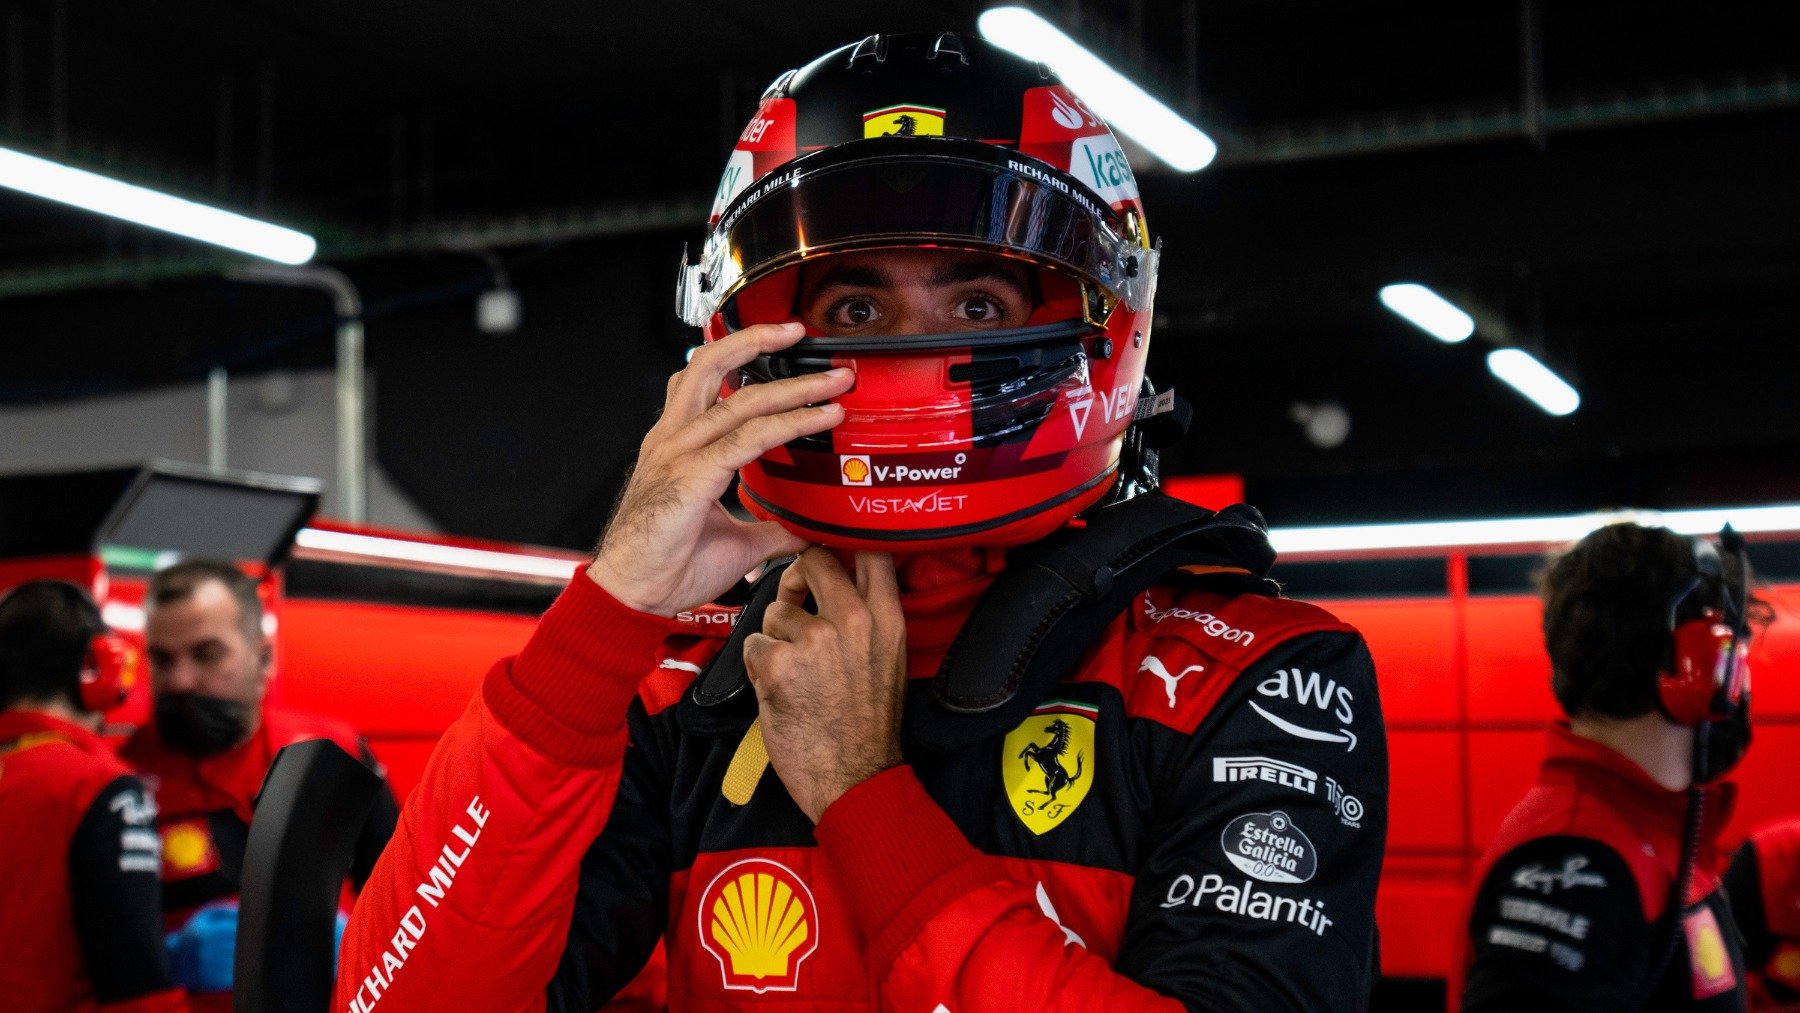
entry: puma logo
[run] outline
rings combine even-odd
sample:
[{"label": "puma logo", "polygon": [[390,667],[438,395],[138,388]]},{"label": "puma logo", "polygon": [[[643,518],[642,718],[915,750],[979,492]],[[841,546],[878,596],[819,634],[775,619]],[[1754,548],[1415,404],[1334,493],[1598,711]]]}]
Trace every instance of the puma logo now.
[{"label": "puma logo", "polygon": [[1204,671],[1204,665],[1190,665],[1177,674],[1171,675],[1163,663],[1156,656],[1147,656],[1140,664],[1138,672],[1149,671],[1164,682],[1168,698],[1168,704],[1171,709],[1175,708],[1177,700],[1176,693],[1180,680],[1191,673]]}]

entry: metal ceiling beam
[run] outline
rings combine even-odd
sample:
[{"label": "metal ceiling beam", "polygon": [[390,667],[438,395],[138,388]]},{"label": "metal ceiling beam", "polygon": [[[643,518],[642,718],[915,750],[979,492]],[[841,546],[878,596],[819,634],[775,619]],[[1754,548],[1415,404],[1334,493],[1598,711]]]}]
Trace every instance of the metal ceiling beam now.
[{"label": "metal ceiling beam", "polygon": [[[341,264],[385,254],[491,249],[590,238],[695,228],[706,219],[710,203],[698,197],[444,223],[382,236],[356,236],[336,239],[322,238],[317,259]],[[197,254],[114,259],[0,271],[0,298],[42,295],[114,285],[142,285],[157,281],[221,275],[245,265],[244,259],[212,254]]]},{"label": "metal ceiling beam", "polygon": [[1752,112],[1800,105],[1800,81],[1778,72],[1758,81],[1742,76],[1723,86],[1676,88],[1658,84],[1632,95],[1576,96],[1562,103],[1531,110],[1512,104],[1366,116],[1302,126],[1286,125],[1247,131],[1239,145],[1222,142],[1218,165],[1252,165],[1379,153],[1405,149],[1477,142],[1726,114]]},{"label": "metal ceiling beam", "polygon": [[[1782,72],[1755,81],[1746,76],[1716,88],[1654,86],[1634,95],[1580,96],[1541,108],[1535,117],[1519,105],[1381,114],[1306,125],[1263,128],[1238,135],[1222,132],[1219,165],[1243,166],[1351,156],[1573,131],[1800,106],[1800,82]],[[443,223],[386,234],[321,238],[319,259],[342,264],[382,254],[501,248],[542,243],[693,228],[705,219],[710,204],[704,196]],[[204,254],[117,259],[0,271],[0,299],[221,274],[244,263],[233,257]]]}]

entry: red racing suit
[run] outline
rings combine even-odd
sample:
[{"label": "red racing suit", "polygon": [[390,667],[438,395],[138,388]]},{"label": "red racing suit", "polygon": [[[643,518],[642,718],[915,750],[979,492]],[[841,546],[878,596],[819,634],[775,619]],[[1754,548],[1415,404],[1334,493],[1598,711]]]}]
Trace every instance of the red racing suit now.
[{"label": "red racing suit", "polygon": [[[1508,815],[1484,858],[1451,973],[1449,1008],[1470,1011],[1745,1010],[1745,964],[1719,875],[1715,843],[1730,814],[1736,786],[1723,783],[1706,788],[1700,852],[1681,911],[1668,910],[1679,863],[1687,793],[1661,788],[1631,759],[1558,723],[1549,732],[1548,752],[1535,787]],[[1651,978],[1671,946],[1672,953],[1659,977]]]},{"label": "red racing suit", "polygon": [[1733,911],[1744,940],[1746,962],[1751,969],[1752,1008],[1800,1007],[1800,818],[1791,818],[1760,828],[1738,849],[1724,878]]},{"label": "red racing suit", "polygon": [[74,724],[41,713],[13,710],[0,712],[0,938],[0,1007],[19,1013],[180,1013],[188,1008],[182,992],[172,985],[163,943],[154,807],[143,787],[98,736]]},{"label": "red racing suit", "polygon": [[593,1010],[624,985],[664,939],[671,1007],[953,1010],[1105,1008],[1364,1009],[1377,970],[1373,907],[1386,830],[1387,752],[1372,661],[1359,634],[1321,610],[1281,598],[1155,587],[1116,620],[1066,681],[1009,734],[938,752],[920,742],[920,724],[947,718],[927,697],[940,659],[987,580],[903,595],[912,678],[901,745],[909,763],[866,780],[833,803],[815,829],[768,769],[742,807],[720,792],[755,707],[700,709],[687,689],[729,631],[729,617],[702,611],[683,623],[634,613],[579,573],[516,658],[500,662],[438,747],[355,911],[344,944],[333,1010]]}]

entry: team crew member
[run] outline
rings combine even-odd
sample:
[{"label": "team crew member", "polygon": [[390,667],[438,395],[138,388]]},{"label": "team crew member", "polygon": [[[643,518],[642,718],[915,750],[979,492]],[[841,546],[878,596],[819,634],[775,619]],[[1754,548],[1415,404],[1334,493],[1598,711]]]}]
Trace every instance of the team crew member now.
[{"label": "team crew member", "polygon": [[0,871],[0,924],[6,941],[0,947],[0,1006],[22,1013],[104,1010],[143,1013],[186,1010],[185,998],[172,982],[164,953],[154,805],[144,788],[97,734],[102,711],[121,702],[129,686],[131,658],[123,644],[111,636],[92,601],[73,584],[36,580],[0,598]]},{"label": "team crew member", "polygon": [[[500,663],[437,750],[351,920],[336,990],[337,1010],[595,1009],[666,942],[670,1006],[946,1009],[1112,1008],[1362,1009],[1376,971],[1373,905],[1386,827],[1386,749],[1372,664],[1360,635],[1321,610],[1280,598],[1262,576],[1274,556],[1255,511],[1184,508],[1158,493],[1146,443],[1162,402],[1139,400],[1157,259],[1129,167],[1110,131],[1044,68],[947,33],[870,37],[777,80],[730,157],[705,249],[682,270],[681,309],[708,340],[677,375],[591,565],[578,573],[518,657]],[[799,559],[758,585],[733,629],[706,606],[758,563],[793,554]],[[757,523],[735,520],[717,502],[735,477]],[[1182,571],[1158,560],[1195,552]]]},{"label": "team crew member", "polygon": [[1800,1007],[1800,818],[1790,818],[1759,829],[1737,851],[1725,876],[1725,884],[1744,944],[1746,962],[1751,970],[1752,1009]]},{"label": "team crew member", "polygon": [[1744,961],[1717,873],[1716,838],[1730,814],[1735,786],[1720,780],[1749,746],[1748,613],[1764,607],[1747,599],[1748,575],[1740,544],[1725,552],[1661,529],[1623,522],[1595,531],[1551,564],[1544,582],[1544,629],[1556,697],[1569,719],[1553,726],[1537,785],[1509,814],[1483,861],[1450,998],[1464,1010],[1743,1010],[1746,1002]]},{"label": "team crew member", "polygon": [[[121,755],[147,776],[157,797],[167,927],[175,932],[175,969],[197,1002],[228,1008],[236,929],[235,905],[254,798],[277,752],[288,744],[328,738],[374,767],[376,763],[362,739],[341,720],[285,710],[265,704],[273,646],[264,634],[256,582],[228,563],[193,559],[157,572],[147,588],[145,637],[154,697],[154,721],[138,730],[125,745]],[[391,830],[398,810],[390,792],[363,829],[352,879],[360,887]]]}]

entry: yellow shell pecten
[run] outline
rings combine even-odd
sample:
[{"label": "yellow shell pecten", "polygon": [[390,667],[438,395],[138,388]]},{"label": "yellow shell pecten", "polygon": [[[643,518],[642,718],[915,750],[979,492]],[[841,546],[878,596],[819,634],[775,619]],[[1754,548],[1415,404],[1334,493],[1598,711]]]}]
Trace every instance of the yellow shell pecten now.
[{"label": "yellow shell pecten", "polygon": [[804,907],[786,883],[767,873],[746,872],[723,885],[712,907],[711,938],[729,953],[732,973],[758,978],[785,977],[789,972],[789,956],[808,939],[810,929]]}]

